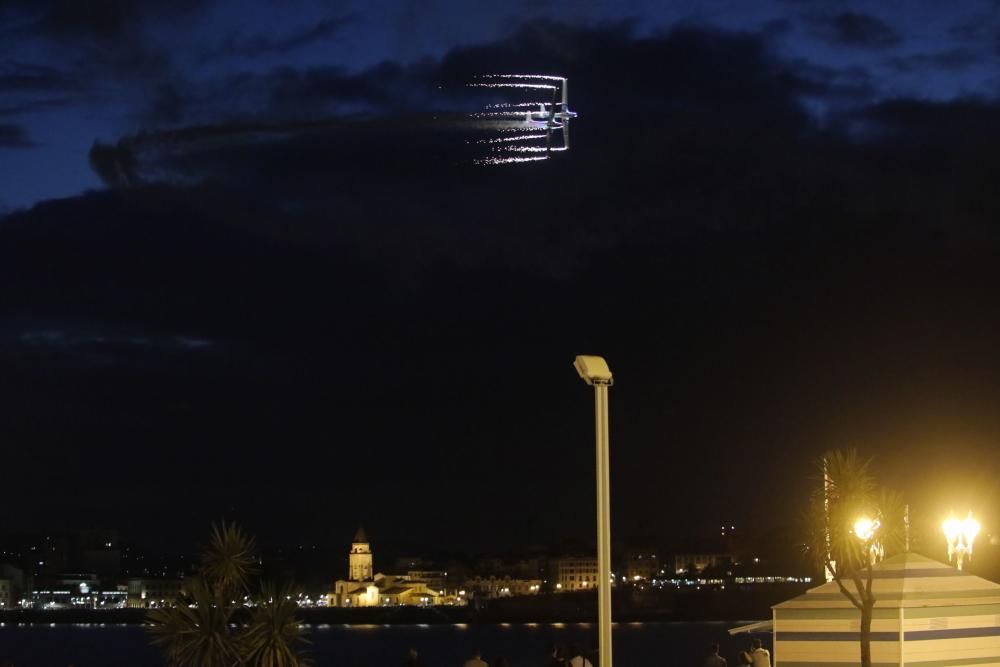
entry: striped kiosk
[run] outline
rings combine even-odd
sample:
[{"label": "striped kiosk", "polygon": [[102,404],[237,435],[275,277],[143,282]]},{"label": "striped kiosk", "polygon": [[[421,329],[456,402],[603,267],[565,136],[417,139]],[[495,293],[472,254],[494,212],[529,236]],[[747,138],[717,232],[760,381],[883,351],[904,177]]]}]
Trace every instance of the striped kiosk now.
[{"label": "striped kiosk", "polygon": [[[872,584],[876,602],[873,612],[871,639],[872,662],[875,667],[906,666],[938,667],[968,665],[1000,667],[1000,585],[914,553],[904,553],[885,560],[874,567]],[[794,667],[843,666],[859,663],[860,612],[844,597],[834,581],[809,590],[804,594],[772,607],[775,667]],[[845,581],[845,587],[854,593],[854,583]]]}]

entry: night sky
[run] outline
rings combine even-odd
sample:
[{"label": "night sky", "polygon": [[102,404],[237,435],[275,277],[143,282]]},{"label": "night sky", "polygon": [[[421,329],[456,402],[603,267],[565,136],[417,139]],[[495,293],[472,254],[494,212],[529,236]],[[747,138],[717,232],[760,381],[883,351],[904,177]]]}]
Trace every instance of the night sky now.
[{"label": "night sky", "polygon": [[[712,2],[313,2],[0,0],[0,415],[5,525],[11,528],[114,526],[130,534],[199,537],[214,518],[234,516],[268,539],[346,541],[361,520],[374,540],[439,549],[506,549],[593,535],[593,397],[571,367],[575,354],[604,354],[616,375],[611,395],[613,530],[618,537],[646,533],[669,539],[726,523],[754,533],[795,525],[824,449],[852,446],[875,458],[880,480],[903,491],[923,525],[971,507],[991,531],[1000,515],[1000,2],[786,0]],[[509,72],[567,75],[575,112],[572,150],[539,163],[491,167],[473,165],[470,114],[515,94],[467,88],[477,75]]]}]

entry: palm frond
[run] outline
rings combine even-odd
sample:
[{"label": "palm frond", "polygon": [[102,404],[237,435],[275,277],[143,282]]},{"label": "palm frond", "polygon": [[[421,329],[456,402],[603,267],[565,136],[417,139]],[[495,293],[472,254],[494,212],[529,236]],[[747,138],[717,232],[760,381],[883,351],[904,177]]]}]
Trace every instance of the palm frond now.
[{"label": "palm frond", "polygon": [[213,524],[210,541],[201,558],[201,573],[216,589],[219,594],[226,595],[241,594],[247,590],[249,577],[257,573],[257,561],[255,557],[255,540],[246,534],[238,524],[223,521],[219,524]]},{"label": "palm frond", "polygon": [[204,580],[196,577],[190,580],[187,586],[188,593],[177,600],[175,605],[151,610],[147,614],[152,644],[163,647],[166,651],[169,664],[175,667],[235,667],[243,664],[238,638],[231,633],[230,624],[233,609],[223,603]]},{"label": "palm frond", "polygon": [[257,667],[304,667],[309,664],[299,650],[300,645],[307,644],[306,631],[297,618],[296,591],[292,586],[277,587],[268,583],[261,585],[260,601],[253,611],[250,624],[244,635],[244,642],[248,664]]}]

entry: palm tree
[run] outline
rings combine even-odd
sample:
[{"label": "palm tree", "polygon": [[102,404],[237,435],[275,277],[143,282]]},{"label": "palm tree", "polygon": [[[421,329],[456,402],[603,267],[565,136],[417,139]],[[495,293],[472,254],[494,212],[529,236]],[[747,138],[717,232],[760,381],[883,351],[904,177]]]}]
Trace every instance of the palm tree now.
[{"label": "palm tree", "polygon": [[304,630],[296,617],[297,606],[294,601],[297,593],[291,586],[277,587],[272,584],[266,583],[261,586],[260,602],[253,612],[251,622],[245,634],[245,645],[249,664],[262,667],[293,667],[307,664],[305,660],[295,652],[293,647],[301,643],[308,643]]},{"label": "palm tree", "polygon": [[[871,667],[871,625],[876,599],[872,588],[873,564],[887,553],[891,554],[901,550],[904,507],[900,493],[877,489],[874,478],[870,471],[871,459],[862,460],[855,449],[845,451],[834,451],[826,453],[820,463],[824,473],[823,486],[812,497],[806,518],[808,541],[807,547],[823,570],[831,575],[841,592],[860,612],[860,655],[862,667]],[[861,517],[868,517],[872,521],[870,530],[855,529],[855,522]]]},{"label": "palm tree", "polygon": [[308,663],[296,653],[296,645],[305,642],[304,632],[295,617],[296,609],[290,587],[283,588],[278,595],[274,586],[264,585],[246,624],[238,624],[245,614],[236,615],[250,597],[250,578],[258,573],[254,539],[243,532],[239,525],[223,523],[213,526],[209,544],[202,555],[199,574],[187,582],[187,591],[170,606],[151,610],[147,615],[152,644],[165,648],[170,667],[300,667]]},{"label": "palm tree", "polygon": [[207,580],[212,582],[218,594],[242,595],[248,592],[248,582],[250,577],[258,572],[256,559],[254,555],[255,547],[255,540],[244,533],[239,525],[223,521],[219,524],[213,524],[209,544],[201,556],[201,573]]},{"label": "palm tree", "polygon": [[169,664],[173,667],[234,667],[244,665],[238,640],[230,630],[234,607],[220,598],[202,577],[194,577],[187,584],[187,592],[171,606],[149,610],[147,616],[153,643],[166,649]]}]

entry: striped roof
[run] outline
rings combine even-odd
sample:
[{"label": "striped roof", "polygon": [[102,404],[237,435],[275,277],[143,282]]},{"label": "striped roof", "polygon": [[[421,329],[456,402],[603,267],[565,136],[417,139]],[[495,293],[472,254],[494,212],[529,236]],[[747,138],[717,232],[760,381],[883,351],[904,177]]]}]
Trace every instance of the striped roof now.
[{"label": "striped roof", "polygon": [[[903,553],[885,560],[874,567],[872,586],[877,608],[941,607],[963,605],[979,605],[1000,604],[1000,585],[915,553]],[[775,609],[807,609],[854,608],[850,601],[841,592],[836,582],[830,582],[809,590],[804,594],[776,605]],[[856,592],[853,581],[843,580],[845,588],[852,593]]]}]

